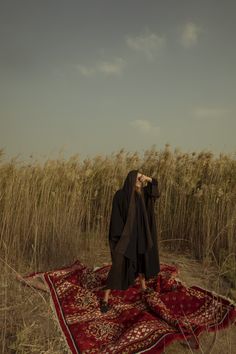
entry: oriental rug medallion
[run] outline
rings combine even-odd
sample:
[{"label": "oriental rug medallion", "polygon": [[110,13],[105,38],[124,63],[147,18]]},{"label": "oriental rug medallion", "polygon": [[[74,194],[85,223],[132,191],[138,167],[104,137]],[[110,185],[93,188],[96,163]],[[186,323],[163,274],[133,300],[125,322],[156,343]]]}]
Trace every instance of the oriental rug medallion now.
[{"label": "oriental rug medallion", "polygon": [[158,275],[146,281],[147,286],[152,290],[146,293],[141,293],[138,277],[133,285],[126,290],[112,290],[109,297],[110,310],[105,313],[100,312],[99,302],[104,293],[103,289],[111,264],[91,269],[78,260],[69,266],[60,269],[43,272],[32,273],[23,277],[26,281],[40,276],[50,291],[50,302],[58,324],[62,332],[69,350],[73,353],[124,353],[128,354],[133,353],[162,353],[165,347],[177,340],[195,339],[196,349],[199,349],[199,334],[204,331],[213,332],[231,325],[236,324],[236,304],[230,299],[203,288],[196,286],[189,287],[178,278],[179,270],[175,265],[161,263],[161,269]]}]

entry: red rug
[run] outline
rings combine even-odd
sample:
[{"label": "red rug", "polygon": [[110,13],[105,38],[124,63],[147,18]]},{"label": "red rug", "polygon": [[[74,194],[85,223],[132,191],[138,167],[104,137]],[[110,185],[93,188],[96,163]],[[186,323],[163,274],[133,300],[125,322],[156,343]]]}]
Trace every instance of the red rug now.
[{"label": "red rug", "polygon": [[104,292],[102,288],[105,283],[107,275],[111,265],[108,265],[93,269],[86,266],[78,260],[70,266],[52,271],[32,273],[22,278],[30,280],[40,276],[49,288],[51,296],[51,304],[67,344],[72,353],[149,353],[162,353],[165,347],[176,340],[185,341],[189,338],[196,338],[196,349],[199,348],[199,334],[203,331],[213,332],[235,323],[236,315],[236,304],[230,299],[197,286],[188,287],[177,278],[179,271],[175,265],[161,264],[161,271],[157,276],[145,282],[154,291],[141,295],[138,277],[134,285],[126,290],[112,290],[109,297],[109,303],[113,308],[104,314],[100,312],[99,301],[103,296]]}]

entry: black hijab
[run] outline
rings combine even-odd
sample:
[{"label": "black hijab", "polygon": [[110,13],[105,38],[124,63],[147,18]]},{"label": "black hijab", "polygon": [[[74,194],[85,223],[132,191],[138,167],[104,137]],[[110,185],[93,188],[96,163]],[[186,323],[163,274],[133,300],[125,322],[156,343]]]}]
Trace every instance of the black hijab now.
[{"label": "black hijab", "polygon": [[[126,204],[128,209],[126,215],[127,215],[125,224],[119,241],[116,246],[115,251],[120,253],[131,259],[135,259],[136,255],[132,251],[132,247],[130,248],[131,252],[125,253],[127,249],[130,239],[131,241],[133,225],[135,220],[135,214],[136,210],[135,203],[135,186],[137,177],[139,170],[131,170],[127,175],[122,188],[126,200]],[[143,208],[142,208],[144,216],[145,227],[146,241],[146,249],[149,250],[153,245],[153,244],[148,218],[145,202],[143,187],[141,190],[141,199]]]}]

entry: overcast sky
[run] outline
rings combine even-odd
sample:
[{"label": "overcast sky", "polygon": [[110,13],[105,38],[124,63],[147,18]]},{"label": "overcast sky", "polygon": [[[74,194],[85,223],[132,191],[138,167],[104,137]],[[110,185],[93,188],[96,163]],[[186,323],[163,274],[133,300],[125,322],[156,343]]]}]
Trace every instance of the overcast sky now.
[{"label": "overcast sky", "polygon": [[28,160],[30,155],[40,159],[57,157],[61,150],[65,158],[78,153],[82,158],[102,154],[109,154],[122,148],[128,151],[137,151],[141,153],[155,144],[157,149],[163,149],[166,143],[187,152],[207,149],[215,153],[236,151],[235,135],[236,129],[236,2],[232,0],[155,0],[83,0],[0,0],[0,148],[4,148],[7,158],[19,155],[21,160]]}]

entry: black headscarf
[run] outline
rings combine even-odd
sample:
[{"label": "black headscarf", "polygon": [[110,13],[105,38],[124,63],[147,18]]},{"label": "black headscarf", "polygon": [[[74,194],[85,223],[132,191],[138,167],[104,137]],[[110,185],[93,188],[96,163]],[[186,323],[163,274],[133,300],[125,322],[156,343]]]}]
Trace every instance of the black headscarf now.
[{"label": "black headscarf", "polygon": [[[139,170],[131,170],[127,175],[123,185],[122,189],[124,193],[128,207],[126,220],[121,236],[116,246],[115,251],[120,253],[133,260],[135,259],[136,255],[131,252],[127,254],[126,251],[130,240],[132,236],[132,231],[135,218],[135,213],[136,209],[135,204],[135,187],[138,171]],[[146,242],[146,247],[148,251],[153,245],[153,244],[146,208],[143,189],[142,187],[141,192],[141,197],[143,208],[145,226]],[[132,250],[132,246],[130,249]]]}]

